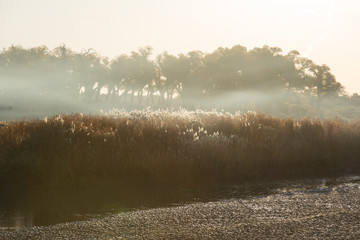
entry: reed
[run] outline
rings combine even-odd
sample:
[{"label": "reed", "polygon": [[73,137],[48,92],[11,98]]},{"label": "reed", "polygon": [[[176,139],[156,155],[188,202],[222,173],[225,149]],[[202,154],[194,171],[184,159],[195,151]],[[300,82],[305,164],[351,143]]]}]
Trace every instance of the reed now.
[{"label": "reed", "polygon": [[282,119],[250,112],[233,114],[213,111],[187,111],[183,109],[174,112],[164,111],[154,111],[148,110],[127,112],[123,110],[114,110],[104,116],[94,116],[78,114],[70,115],[59,115],[44,119],[18,121],[5,123],[0,128],[0,186],[17,185],[35,187],[78,187],[135,182],[153,185],[172,185],[177,186],[197,184],[234,183],[252,179],[273,179],[299,177],[306,177],[359,172],[360,160],[360,121],[328,120],[296,119]]}]

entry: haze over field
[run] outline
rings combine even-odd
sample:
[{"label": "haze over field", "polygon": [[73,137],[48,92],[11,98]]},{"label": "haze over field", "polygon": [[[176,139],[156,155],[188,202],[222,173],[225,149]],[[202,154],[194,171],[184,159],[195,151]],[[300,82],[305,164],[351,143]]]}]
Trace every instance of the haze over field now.
[{"label": "haze over field", "polygon": [[[60,234],[64,238],[138,238],[160,239],[162,233],[175,239],[184,239],[181,229],[188,233],[189,239],[238,237],[246,239],[254,237],[242,235],[253,228],[259,236],[294,236],[294,228],[298,234],[314,234],[308,228],[332,237],[359,236],[360,214],[359,198],[360,148],[360,0],[102,0],[62,0],[0,0],[0,239],[51,238]],[[244,216],[234,216],[234,212],[242,212],[244,200],[250,204]],[[174,204],[184,206],[165,210],[160,209]],[[188,202],[209,202],[211,208],[206,204],[188,204]],[[142,210],[155,207],[160,210],[160,215],[151,210]],[[107,216],[104,220],[79,221]],[[304,207],[293,201],[298,196]],[[51,227],[30,227],[65,223]],[[308,179],[315,179],[316,185],[308,184]],[[229,224],[234,219],[246,220]],[[152,233],[140,232],[145,227]],[[152,226],[154,219],[161,224]],[[124,211],[132,211],[127,214],[117,215]],[[144,219],[150,220],[148,227]]]},{"label": "haze over field", "polygon": [[1,33],[0,46],[6,48],[13,44],[19,44],[26,48],[45,45],[52,49],[63,44],[79,52],[83,49],[93,48],[102,55],[113,58],[123,53],[128,53],[141,46],[152,45],[155,54],[161,53],[165,50],[172,54],[185,53],[195,50],[211,52],[220,46],[229,47],[240,44],[250,49],[265,45],[281,47],[285,53],[296,48],[303,56],[311,59],[319,65],[326,64],[330,67],[337,80],[343,84],[348,93],[360,92],[360,77],[358,57],[360,53],[358,45],[360,41],[360,2],[356,0],[311,0],[295,1],[281,0],[267,1],[263,0],[249,1],[227,0],[229,1],[181,0],[166,1],[162,0],[144,1],[139,0],[125,1],[108,0],[104,1],[57,1],[35,0],[31,1],[17,0],[12,1],[0,0],[0,27]]},{"label": "haze over field", "polygon": [[54,115],[60,113],[87,113],[91,111],[96,114],[100,109],[108,111],[114,108],[139,109],[150,107],[154,109],[177,109],[181,107],[188,109],[223,110],[233,112],[240,111],[244,112],[251,111],[261,112],[275,116],[301,118],[307,117],[328,118],[341,117],[349,119],[357,118],[360,114],[360,98],[358,94],[349,95],[342,84],[338,82],[327,65],[320,65],[294,51],[284,54],[279,47],[264,46],[251,49],[238,45],[228,48],[221,47],[210,53],[195,51],[177,55],[173,55],[166,52],[153,56],[151,47],[142,47],[128,55],[124,54],[114,59],[104,57],[89,49],[77,53],[63,44],[52,50],[42,46],[26,49],[20,46],[12,46],[0,52],[0,101],[1,119],[36,118]]}]

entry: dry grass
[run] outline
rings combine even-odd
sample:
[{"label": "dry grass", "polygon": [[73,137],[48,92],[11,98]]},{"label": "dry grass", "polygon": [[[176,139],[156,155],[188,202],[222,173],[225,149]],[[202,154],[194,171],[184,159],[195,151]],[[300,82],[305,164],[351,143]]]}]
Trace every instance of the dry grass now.
[{"label": "dry grass", "polygon": [[198,183],[235,182],[251,179],[259,179],[316,176],[351,172],[360,166],[360,121],[347,122],[340,120],[322,121],[306,119],[297,121],[292,119],[281,119],[254,113],[236,114],[182,110],[175,112],[145,110],[129,112],[116,110],[105,116],[59,115],[48,119],[12,122],[0,127],[0,175],[1,185],[56,186],[65,187],[102,185],[111,183],[144,182],[148,184],[163,184],[186,185]]}]

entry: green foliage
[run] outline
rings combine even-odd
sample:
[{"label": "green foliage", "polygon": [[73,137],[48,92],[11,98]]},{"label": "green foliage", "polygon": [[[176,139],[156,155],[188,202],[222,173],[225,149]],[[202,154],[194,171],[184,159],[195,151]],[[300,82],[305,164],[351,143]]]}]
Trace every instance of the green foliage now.
[{"label": "green foliage", "polygon": [[110,103],[115,107],[130,105],[137,107],[173,107],[173,98],[177,98],[179,105],[186,107],[203,106],[213,98],[235,93],[240,94],[247,91],[267,92],[280,91],[303,96],[317,96],[318,99],[340,97],[344,95],[343,87],[335,78],[328,66],[315,64],[311,60],[301,57],[297,51],[292,51],[283,56],[281,48],[266,46],[249,50],[242,46],[238,45],[231,48],[219,48],[211,53],[204,53],[195,51],[175,56],[165,52],[152,60],[152,47],[140,48],[129,55],[121,55],[115,59],[111,60],[98,54],[91,49],[77,53],[62,45],[51,51],[45,46],[26,49],[19,46],[12,46],[0,52],[0,97],[9,101],[26,95],[30,98],[44,99],[48,96],[60,96],[73,102],[80,102],[94,103],[103,102]]},{"label": "green foliage", "polygon": [[6,123],[0,129],[0,181],[2,186],[15,184],[36,187],[67,187],[112,184],[121,184],[125,182],[140,182],[159,185],[164,184],[180,185],[224,183],[232,183],[252,179],[259,179],[319,176],[327,174],[347,173],[360,170],[360,121],[347,122],[340,120],[324,121],[305,119],[299,121],[292,119],[281,119],[256,113],[234,114],[215,112],[181,110],[177,112],[157,111],[135,111],[129,112],[115,110],[108,116],[59,115],[45,120],[21,121]]}]

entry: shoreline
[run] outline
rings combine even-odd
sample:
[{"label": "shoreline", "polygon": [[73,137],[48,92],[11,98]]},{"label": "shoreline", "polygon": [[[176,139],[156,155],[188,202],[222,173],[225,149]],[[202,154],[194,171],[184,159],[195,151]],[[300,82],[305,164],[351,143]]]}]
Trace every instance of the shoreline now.
[{"label": "shoreline", "polygon": [[360,238],[360,225],[360,185],[359,178],[349,182],[324,184],[311,189],[279,189],[278,193],[240,199],[226,199],[203,203],[194,203],[178,206],[134,211],[117,214],[107,217],[85,221],[80,221],[26,229],[13,232],[0,233],[1,239],[115,239],[217,239],[221,238],[230,239],[235,237],[248,238],[307,238],[311,237],[341,239],[346,237],[351,238]]}]

